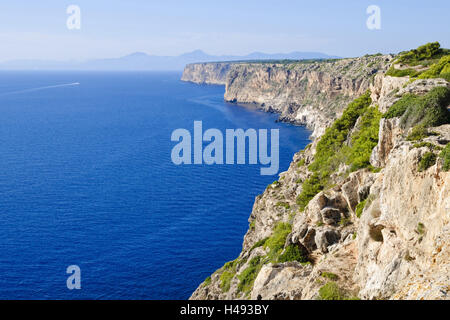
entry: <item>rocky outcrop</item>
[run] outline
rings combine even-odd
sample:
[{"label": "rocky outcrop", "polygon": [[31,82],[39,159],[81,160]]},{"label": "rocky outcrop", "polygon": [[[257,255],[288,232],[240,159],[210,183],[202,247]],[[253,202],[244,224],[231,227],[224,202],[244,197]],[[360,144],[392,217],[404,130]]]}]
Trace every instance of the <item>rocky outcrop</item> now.
[{"label": "rocky outcrop", "polygon": [[[309,165],[315,161],[318,138],[295,156],[288,170],[280,174],[279,180],[268,186],[262,195],[256,198],[249,220],[250,227],[244,238],[242,251],[238,258],[218,270],[193,293],[191,299],[315,299],[322,298],[328,286],[334,286],[335,298],[386,299],[450,299],[450,172],[443,169],[443,160],[436,156],[435,161],[424,169],[418,169],[425,154],[435,154],[450,142],[450,123],[431,128],[432,135],[413,142],[406,140],[407,133],[401,126],[399,118],[383,119],[379,121],[378,142],[370,156],[371,167],[351,171],[344,159],[331,175],[327,185],[311,199],[301,211],[296,199],[303,192],[305,181],[313,177]],[[444,79],[411,80],[377,75],[370,87],[373,107],[386,111],[406,93],[424,94],[437,86],[449,86]],[[248,89],[267,83],[258,91],[261,96],[228,89],[238,84],[229,83],[235,76],[227,76],[227,95],[236,96],[243,100],[257,100],[262,103],[281,96],[268,91],[284,82],[289,87],[290,80],[279,70],[263,71],[250,64],[234,72],[248,74]],[[307,110],[317,113],[323,123],[329,119],[319,107],[300,108],[308,116]],[[349,132],[345,145],[351,144],[351,135],[361,130],[361,117]],[[313,77],[313,70],[305,71],[312,77],[313,87],[325,80]],[[358,91],[364,81],[360,81],[352,90]],[[285,94],[295,89],[279,89]],[[334,90],[329,85],[325,90]],[[302,93],[291,93],[298,97]],[[299,77],[300,70],[293,77]]]},{"label": "rocky outcrop", "polygon": [[282,64],[264,63],[208,63],[188,65],[183,74],[182,80],[200,83],[225,84],[225,93],[224,97],[226,101],[244,104],[255,104],[262,109],[268,112],[275,112],[280,114],[280,120],[296,124],[305,125],[312,131],[312,137],[319,137],[325,130],[340,114],[345,106],[351,101],[369,89],[376,75],[385,71],[393,57],[389,55],[376,55],[350,59],[330,60],[311,62],[294,62]]}]

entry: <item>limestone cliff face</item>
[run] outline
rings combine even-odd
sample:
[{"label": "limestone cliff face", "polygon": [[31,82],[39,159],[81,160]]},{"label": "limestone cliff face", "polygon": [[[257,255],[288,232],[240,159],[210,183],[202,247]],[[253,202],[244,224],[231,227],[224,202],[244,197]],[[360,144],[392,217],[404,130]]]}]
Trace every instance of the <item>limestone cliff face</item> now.
[{"label": "limestone cliff face", "polygon": [[281,64],[259,63],[208,63],[187,65],[181,80],[198,83],[225,84],[225,100],[231,102],[255,104],[264,110],[270,112],[276,112],[280,114],[280,120],[305,125],[313,131],[312,137],[320,136],[341,112],[348,103],[368,90],[376,75],[385,71],[393,57],[389,55],[382,56],[377,55],[357,58],[326,61]]},{"label": "limestone cliff face", "polygon": [[[296,199],[303,192],[305,181],[314,175],[308,166],[315,161],[319,138],[314,140],[306,149],[296,154],[288,170],[280,174],[279,180],[268,186],[264,193],[256,198],[249,220],[250,227],[244,238],[242,251],[238,258],[213,273],[193,294],[191,299],[316,299],[332,292],[340,298],[381,299],[450,299],[450,172],[444,170],[443,159],[438,157],[434,163],[423,170],[418,169],[423,156],[444,148],[450,141],[450,123],[431,128],[432,135],[415,142],[408,141],[407,136],[412,130],[401,127],[399,118],[383,119],[378,122],[378,142],[370,156],[370,162],[376,169],[350,170],[343,160],[336,172],[331,174],[330,183],[314,196],[302,211]],[[288,114],[315,112],[325,119],[335,119],[342,110],[327,114],[326,106],[332,106],[332,92],[336,92],[336,80],[331,80],[331,71],[317,71],[324,66],[299,66],[301,71],[276,70],[272,66],[240,65],[231,68],[227,77],[227,99],[251,101],[283,107],[283,102],[296,100],[300,108]],[[437,87],[450,85],[444,79],[427,79],[410,82],[408,78],[391,78],[378,73],[371,83],[369,75],[358,80],[339,80],[341,96],[354,96],[370,88],[372,107],[385,112],[406,93],[422,95]],[[322,88],[326,99],[308,109],[303,99],[310,93],[296,91],[318,90]],[[361,116],[348,135],[362,130]],[[293,82],[298,83],[304,77],[309,78],[304,87],[290,87]],[[300,254],[308,257],[307,261],[292,259]],[[245,74],[249,83],[245,84],[239,74]],[[238,90],[238,86],[245,86],[246,90]],[[334,66],[340,66],[339,62],[333,62]],[[282,88],[282,83],[290,89]],[[278,259],[273,259],[275,251]]]},{"label": "limestone cliff face", "polygon": [[208,84],[225,85],[227,76],[230,69],[231,65],[230,63],[203,63],[201,64],[190,64],[186,66],[181,79],[183,81],[191,82],[199,84]]}]

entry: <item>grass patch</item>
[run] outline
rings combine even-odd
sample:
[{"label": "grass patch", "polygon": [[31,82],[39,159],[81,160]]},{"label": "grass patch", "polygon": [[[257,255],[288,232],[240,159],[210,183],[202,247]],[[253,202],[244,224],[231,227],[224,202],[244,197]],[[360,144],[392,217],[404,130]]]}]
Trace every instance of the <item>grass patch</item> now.
[{"label": "grass patch", "polygon": [[248,293],[252,288],[255,280],[258,274],[261,269],[263,264],[262,261],[262,257],[258,256],[253,258],[249,261],[249,266],[245,269],[237,276],[239,280],[238,289],[241,292]]},{"label": "grass patch", "polygon": [[206,286],[210,285],[212,280],[211,277],[212,276],[208,276],[204,281],[204,286]]},{"label": "grass patch", "polygon": [[258,241],[254,244],[250,250],[251,251],[252,251],[257,248],[263,246],[266,242],[268,238],[263,238],[265,239],[262,239]]},{"label": "grass patch", "polygon": [[344,300],[345,296],[345,295],[339,287],[335,282],[329,282],[322,286],[319,290],[319,299],[322,300]]},{"label": "grass patch", "polygon": [[428,152],[424,154],[419,162],[418,169],[419,172],[422,172],[426,170],[432,166],[436,163],[437,157],[433,152]]},{"label": "grass patch", "polygon": [[330,272],[323,272],[322,271],[321,276],[330,280],[334,281],[338,280],[339,277],[335,274]]},{"label": "grass patch", "polygon": [[231,282],[231,281],[235,275],[236,271],[236,267],[238,262],[237,259],[236,260],[228,262],[224,265],[223,270],[224,270],[222,273],[220,277],[220,288],[221,288],[223,292],[228,292],[230,288]]},{"label": "grass patch", "polygon": [[287,237],[292,230],[292,226],[288,223],[279,222],[275,227],[272,235],[266,240],[264,244],[264,248],[269,248],[268,257],[270,261],[276,262],[278,257],[283,249]]},{"label": "grass patch", "polygon": [[367,199],[366,199],[362,201],[356,206],[355,213],[358,218],[360,218],[367,202]]}]

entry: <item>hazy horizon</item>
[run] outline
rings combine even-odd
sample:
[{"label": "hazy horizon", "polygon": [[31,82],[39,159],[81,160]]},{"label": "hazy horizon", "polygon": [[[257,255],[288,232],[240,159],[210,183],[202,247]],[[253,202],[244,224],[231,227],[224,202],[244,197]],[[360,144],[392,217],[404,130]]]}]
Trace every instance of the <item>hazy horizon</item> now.
[{"label": "hazy horizon", "polygon": [[[188,3],[170,0],[160,3],[137,0],[124,2],[99,0],[94,2],[85,0],[57,1],[44,0],[30,3],[24,0],[0,4],[0,40],[2,44],[0,62],[27,59],[64,61],[69,60],[83,61],[87,60],[122,57],[137,51],[159,56],[175,56],[196,50],[201,50],[211,55],[247,55],[253,52],[275,53],[304,52],[318,52],[341,57],[353,57],[371,53],[393,53],[416,47],[427,42],[438,41],[445,47],[450,47],[450,23],[446,17],[450,4],[445,1],[437,1],[431,6],[419,1],[358,1],[315,3],[304,1],[240,1],[232,0],[220,3],[201,0]],[[378,5],[381,11],[381,30],[370,30],[365,26],[369,15],[365,10],[371,5]],[[81,11],[80,29],[68,30],[66,23],[70,15],[66,12],[69,5],[77,5]],[[421,23],[410,24],[413,20]]]}]

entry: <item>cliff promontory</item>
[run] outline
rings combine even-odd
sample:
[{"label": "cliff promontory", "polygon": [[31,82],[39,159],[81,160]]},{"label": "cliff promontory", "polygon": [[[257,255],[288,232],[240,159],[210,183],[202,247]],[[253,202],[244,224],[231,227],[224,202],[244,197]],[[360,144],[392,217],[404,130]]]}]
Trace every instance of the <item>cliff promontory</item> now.
[{"label": "cliff promontory", "polygon": [[[450,54],[435,42],[396,56],[370,56],[326,62],[279,64],[244,64],[230,65],[226,78],[226,100],[259,103],[263,108],[272,109],[296,123],[300,114],[312,120],[299,119],[298,123],[306,123],[316,129],[313,142],[295,155],[289,169],[256,198],[249,220],[249,228],[244,238],[241,254],[208,277],[193,294],[192,299],[450,299],[450,291]],[[319,121],[321,130],[317,128],[313,121]]]}]

